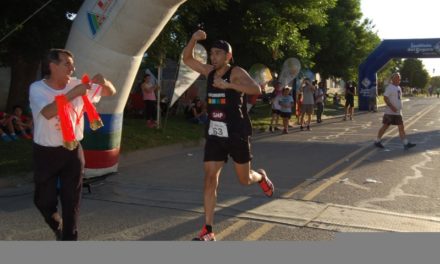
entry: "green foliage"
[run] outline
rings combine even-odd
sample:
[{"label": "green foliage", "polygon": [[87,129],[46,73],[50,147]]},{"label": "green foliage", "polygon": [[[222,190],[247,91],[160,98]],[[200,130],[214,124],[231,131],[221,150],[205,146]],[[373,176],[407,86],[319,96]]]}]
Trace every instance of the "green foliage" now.
[{"label": "green foliage", "polygon": [[411,87],[424,88],[425,88],[429,81],[429,74],[427,70],[425,69],[422,61],[418,59],[408,59],[403,62],[403,63],[402,67],[400,71],[402,79],[402,85]]},{"label": "green foliage", "polygon": [[11,83],[9,90],[7,105],[9,111],[14,104],[28,105],[28,90],[30,84],[36,79],[40,62],[46,51],[51,48],[63,48],[68,36],[68,32],[72,22],[66,18],[66,11],[76,12],[83,1],[77,0],[60,0],[51,2],[39,0],[19,1],[21,0],[7,0],[2,2],[2,6],[0,9],[0,38],[4,40],[0,44],[0,64],[11,67]]},{"label": "green foliage", "polygon": [[235,63],[247,68],[257,62],[263,63],[274,69],[278,69],[287,57],[297,57],[305,62],[309,62],[314,53],[307,38],[300,32],[312,25],[324,25],[327,21],[326,10],[334,5],[336,0],[312,0],[308,1],[290,0],[273,1],[261,0],[227,0],[219,1],[188,1],[178,10],[177,17],[188,34],[185,42],[200,25],[207,33],[209,38],[203,44],[209,47],[211,42],[217,39],[224,39],[230,42],[233,47]]},{"label": "green foliage", "polygon": [[357,80],[358,66],[380,42],[380,40],[374,30],[374,26],[370,20],[365,20],[361,21],[362,15],[360,8],[360,0],[339,0],[334,8],[331,8],[328,12],[328,23],[323,26],[314,26],[306,31],[306,35],[314,46],[316,50],[316,54],[313,59],[317,63],[313,69],[321,74],[324,78],[331,77],[339,77],[346,80]]},{"label": "green foliage", "polygon": [[[194,31],[201,27],[208,33],[208,39],[200,43],[208,47],[215,39],[225,39],[233,45],[234,59],[237,64],[247,69],[255,63],[262,63],[275,71],[279,71],[283,62],[290,57],[297,57],[304,68],[311,68],[316,72],[320,72],[322,77],[341,77],[347,80],[356,80],[358,66],[363,60],[379,43],[372,22],[368,20],[362,21],[359,0],[282,0],[275,1],[267,0],[188,0],[179,9],[147,51],[147,58],[144,62],[143,67],[153,68],[162,64],[165,58],[178,59],[183,48]],[[28,86],[28,81],[36,76],[35,72],[23,72],[26,71],[36,71],[37,66],[23,71],[23,65],[29,64],[37,65],[44,51],[52,47],[64,47],[71,23],[65,16],[66,11],[76,12],[84,0],[58,0],[52,2],[7,39],[0,44],[0,62],[13,67],[11,90],[18,91],[15,95],[24,97],[19,102],[26,98],[25,91]],[[19,24],[47,1],[43,0],[20,1],[16,0],[2,1],[0,12],[0,34],[4,35]],[[18,76],[27,76],[26,82],[17,82]],[[16,62],[23,62],[17,66]]]},{"label": "green foliage", "polygon": [[385,88],[385,85],[389,83],[391,75],[396,72],[400,72],[400,70],[402,67],[403,63],[402,59],[392,59],[384,66],[378,71],[377,76],[377,83],[379,94],[383,93]]},{"label": "green foliage", "polygon": [[430,83],[433,87],[438,88],[440,88],[440,76],[434,76],[436,77],[432,77],[430,80]]},{"label": "green foliage", "polygon": [[0,56],[0,61],[7,64],[18,58],[31,61],[39,60],[47,49],[54,47],[64,47],[66,42],[69,30],[72,22],[65,17],[66,12],[76,12],[79,8],[83,1],[81,0],[71,0],[53,1],[36,14],[28,21],[22,25],[20,24],[48,1],[36,0],[21,1],[19,0],[7,0],[2,2],[2,7],[0,10],[0,34],[1,38],[19,26],[19,28],[1,43]]}]

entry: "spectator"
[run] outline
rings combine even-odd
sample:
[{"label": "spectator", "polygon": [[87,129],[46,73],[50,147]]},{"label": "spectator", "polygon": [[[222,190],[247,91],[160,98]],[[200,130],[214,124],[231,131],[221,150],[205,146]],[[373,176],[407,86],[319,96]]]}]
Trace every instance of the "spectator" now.
[{"label": "spectator", "polygon": [[206,124],[208,119],[207,117],[207,113],[206,108],[202,102],[198,97],[196,97],[193,102],[190,111],[191,115],[191,119],[189,120],[193,123],[198,124]]},{"label": "spectator", "polygon": [[289,94],[290,90],[288,86],[285,86],[282,91],[282,95],[278,97],[278,101],[280,106],[280,116],[282,117],[283,121],[283,134],[287,134],[288,132],[288,127],[292,112],[293,100],[292,96]]},{"label": "spectator", "polygon": [[148,74],[148,73],[144,75],[143,81],[141,85],[142,92],[143,94],[143,98],[145,105],[145,114],[147,122],[147,127],[152,128],[156,127],[157,126],[156,121],[156,112],[157,110],[156,105],[157,105],[155,92],[158,88],[159,87],[155,84],[154,84],[150,74]]},{"label": "spectator", "polygon": [[369,111],[372,112],[377,112],[377,89],[376,87],[372,87],[369,91]]},{"label": "spectator", "polygon": [[276,80],[273,84],[274,89],[271,96],[271,106],[272,116],[269,128],[269,130],[271,133],[275,130],[277,129],[279,117],[281,113],[281,107],[279,104],[279,98],[282,94],[281,83],[280,81]]},{"label": "spectator", "polygon": [[340,95],[336,92],[333,97],[333,105],[336,106],[340,106],[341,100]]},{"label": "spectator", "polygon": [[[15,130],[12,121],[13,117],[4,112],[0,112],[0,133],[1,137],[4,142],[8,142],[12,140],[18,140],[18,138],[15,132]],[[9,134],[9,135],[5,132],[7,131]]]},{"label": "spectator", "polygon": [[[258,94],[256,95],[248,95],[246,96],[247,100],[247,109],[248,113],[252,113],[253,111],[253,109],[257,102],[257,100],[259,96]],[[261,85],[260,86],[261,88]]]},{"label": "spectator", "polygon": [[345,114],[343,119],[344,121],[348,118],[353,121],[354,103],[355,87],[351,81],[350,81],[348,82],[347,82],[345,90]]},{"label": "spectator", "polygon": [[307,114],[307,123],[306,128],[307,130],[311,130],[310,125],[311,120],[314,109],[314,96],[316,88],[312,83],[310,79],[309,78],[305,78],[303,82],[303,87],[302,85],[301,89],[303,96],[303,103],[301,109],[301,110],[300,131],[304,130],[304,115]]},{"label": "spectator", "polygon": [[[322,121],[322,115],[324,108],[325,92],[322,87],[320,84],[319,86],[315,92],[315,101],[317,109],[317,123],[321,123]],[[319,83],[321,84],[323,82]]]},{"label": "spectator", "polygon": [[15,130],[20,132],[20,136],[26,139],[32,139],[33,127],[33,123],[32,118],[24,114],[23,115],[23,110],[21,106],[16,104],[13,108],[12,122]]}]

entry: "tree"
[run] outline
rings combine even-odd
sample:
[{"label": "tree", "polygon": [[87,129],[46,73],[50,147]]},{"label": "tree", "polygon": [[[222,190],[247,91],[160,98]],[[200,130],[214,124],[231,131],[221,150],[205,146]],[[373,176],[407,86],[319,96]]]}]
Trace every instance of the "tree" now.
[{"label": "tree", "polygon": [[435,76],[430,79],[430,83],[433,87],[438,88],[440,88],[440,76]]},{"label": "tree", "polygon": [[348,80],[357,80],[358,67],[361,63],[368,55],[381,41],[374,30],[374,26],[370,20],[366,19],[361,22],[362,14],[360,8],[360,0],[338,0],[336,6],[328,10],[328,24],[321,26],[315,26],[311,27],[306,31],[306,35],[316,50],[316,55],[312,58],[316,64],[313,69],[321,74],[324,78],[331,77],[339,77]]},{"label": "tree", "polygon": [[[392,59],[377,72],[377,85],[379,93],[383,93],[385,88],[385,85],[388,84],[393,73],[398,72],[399,72],[402,67],[403,63],[404,62],[400,59]],[[403,81],[401,85],[406,85]]]},{"label": "tree", "polygon": [[19,28],[8,37],[1,42],[0,55],[0,62],[11,67],[11,84],[6,108],[11,109],[12,105],[19,104],[24,106],[28,105],[28,89],[30,84],[36,79],[41,59],[44,53],[49,49],[55,47],[64,47],[66,42],[71,22],[67,19],[65,15],[67,11],[76,12],[79,8],[83,1],[77,0],[66,0],[50,2],[46,7],[32,17],[29,21],[22,25],[20,23],[49,1],[35,0],[24,1],[16,0],[7,0],[2,2],[2,7],[0,10],[0,34],[2,37],[17,27]]},{"label": "tree", "polygon": [[[222,5],[218,8],[206,8],[206,6],[197,9],[187,8],[192,11],[186,13],[180,17],[186,31],[191,33],[195,31],[198,24],[202,25],[204,29],[208,34],[208,40],[204,43],[208,48],[211,42],[217,39],[224,39],[231,43],[234,51],[234,58],[235,62],[245,68],[249,68],[254,63],[263,63],[273,69],[278,69],[287,57],[296,57],[306,64],[310,63],[314,52],[307,39],[301,32],[312,25],[324,25],[327,21],[326,11],[335,4],[336,0],[311,0],[307,1],[293,0],[281,0],[277,1],[261,0],[227,0],[221,1]],[[193,1],[188,1],[189,5]]]},{"label": "tree", "polygon": [[[165,58],[169,58],[178,61],[182,51],[188,40],[197,27],[197,25],[202,25],[196,14],[204,12],[211,9],[218,10],[225,10],[227,0],[192,0],[184,3],[178,10],[171,20],[167,24],[156,39],[148,49],[147,52],[147,63],[148,67],[154,67],[158,65],[162,65]],[[192,30],[188,30],[189,27]]]},{"label": "tree", "polygon": [[425,69],[422,61],[418,59],[406,59],[403,63],[403,65],[400,71],[402,79],[403,80],[408,80],[407,86],[412,87],[421,88],[425,88],[429,81],[429,74],[427,70]]}]

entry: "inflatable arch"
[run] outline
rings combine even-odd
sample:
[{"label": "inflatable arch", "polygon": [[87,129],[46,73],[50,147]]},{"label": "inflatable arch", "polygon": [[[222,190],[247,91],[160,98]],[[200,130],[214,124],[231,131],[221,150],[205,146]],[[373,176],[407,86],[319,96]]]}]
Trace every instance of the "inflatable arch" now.
[{"label": "inflatable arch", "polygon": [[370,95],[377,95],[377,71],[381,69],[390,59],[397,58],[440,58],[440,39],[396,39],[394,40],[384,40],[367,58],[359,67],[359,81],[358,85],[359,89],[359,110],[363,111],[368,109],[369,99]]},{"label": "inflatable arch", "polygon": [[117,94],[110,98],[103,98],[97,107],[105,126],[95,131],[86,128],[82,143],[86,160],[86,177],[100,176],[117,171],[122,130],[123,111],[137,72],[145,52],[158,35],[177,9],[186,0],[85,0],[74,21],[67,41],[66,48],[72,51],[75,56],[76,74],[79,78],[84,72],[93,75],[99,72],[112,81],[117,90]]}]

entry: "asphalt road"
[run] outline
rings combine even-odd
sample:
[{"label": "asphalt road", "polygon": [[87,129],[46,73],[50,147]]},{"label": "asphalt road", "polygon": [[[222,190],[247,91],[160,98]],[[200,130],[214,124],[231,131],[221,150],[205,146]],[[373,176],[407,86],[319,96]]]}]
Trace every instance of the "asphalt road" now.
[{"label": "asphalt road", "polygon": [[[408,139],[417,144],[415,148],[405,151],[395,128],[390,129],[384,139],[385,149],[377,149],[372,145],[381,124],[382,112],[372,113],[363,112],[357,113],[353,121],[344,121],[340,118],[327,119],[321,124],[313,123],[311,131],[300,131],[296,126],[287,135],[266,132],[253,136],[253,168],[265,168],[276,187],[274,198],[265,198],[258,186],[240,186],[230,162],[224,167],[220,181],[215,229],[217,240],[333,240],[337,234],[348,232],[440,232],[440,175],[440,100],[436,98],[415,98],[404,103],[404,118]],[[84,189],[81,212],[80,240],[117,240],[180,241],[191,240],[198,232],[203,222],[203,208],[202,199],[203,177],[202,163],[203,151],[202,145],[194,146],[174,146],[142,151],[121,157],[119,172],[93,183],[90,194]],[[53,236],[32,203],[32,186],[22,186],[18,188],[0,189],[0,240],[52,240]]]}]

